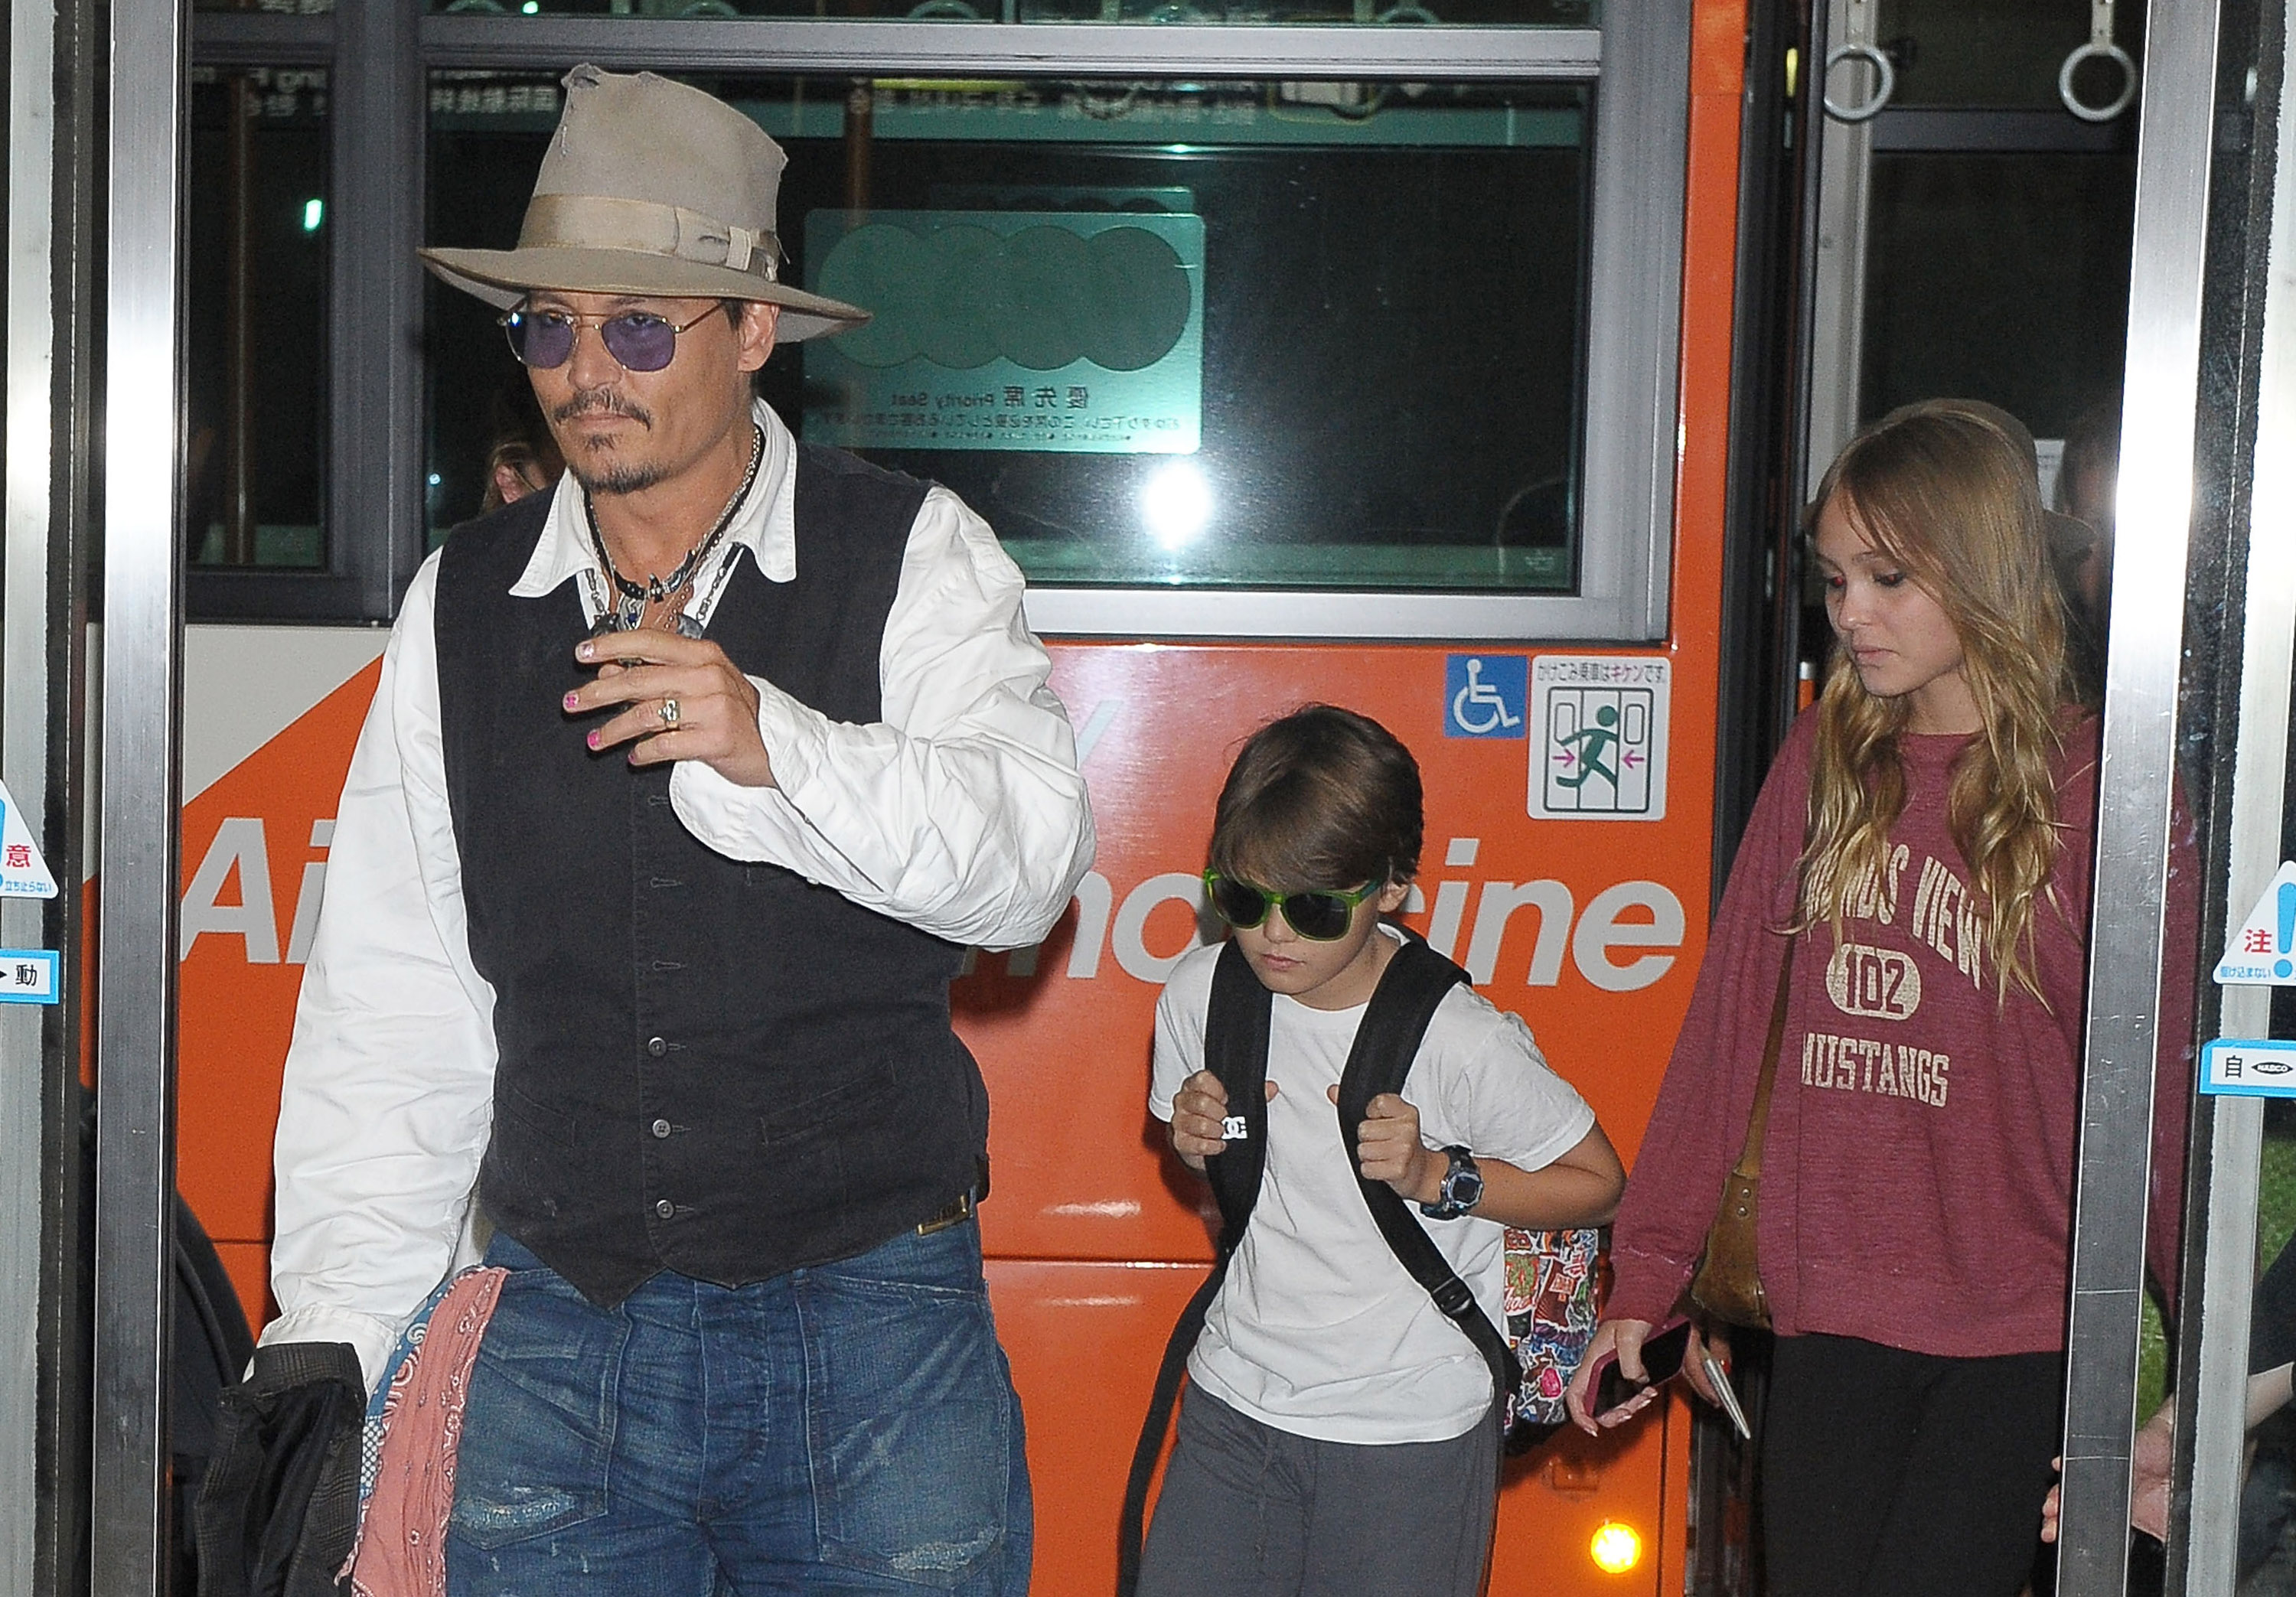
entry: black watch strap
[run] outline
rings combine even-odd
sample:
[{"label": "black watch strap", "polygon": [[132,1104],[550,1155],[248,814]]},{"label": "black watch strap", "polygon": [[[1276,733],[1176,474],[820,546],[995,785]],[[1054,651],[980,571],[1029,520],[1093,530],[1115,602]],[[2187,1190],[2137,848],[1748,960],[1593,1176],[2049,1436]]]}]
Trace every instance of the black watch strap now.
[{"label": "black watch strap", "polygon": [[1454,1144],[1443,1149],[1449,1165],[1439,1184],[1437,1202],[1420,1205],[1422,1213],[1433,1219],[1451,1219],[1462,1216],[1473,1208],[1482,1196],[1483,1183],[1480,1170],[1471,1152],[1465,1146]]}]

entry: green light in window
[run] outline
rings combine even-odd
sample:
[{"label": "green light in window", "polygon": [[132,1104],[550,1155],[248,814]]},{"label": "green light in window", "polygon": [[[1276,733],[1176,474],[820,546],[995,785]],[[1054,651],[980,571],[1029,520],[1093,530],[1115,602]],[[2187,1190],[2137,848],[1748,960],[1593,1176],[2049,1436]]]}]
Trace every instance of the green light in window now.
[{"label": "green light in window", "polygon": [[312,198],[305,201],[302,209],[301,229],[308,233],[315,233],[322,226],[324,217],[324,201],[319,198]]},{"label": "green light in window", "polygon": [[521,13],[529,15],[537,14],[539,11],[539,0],[525,0],[521,8]]}]

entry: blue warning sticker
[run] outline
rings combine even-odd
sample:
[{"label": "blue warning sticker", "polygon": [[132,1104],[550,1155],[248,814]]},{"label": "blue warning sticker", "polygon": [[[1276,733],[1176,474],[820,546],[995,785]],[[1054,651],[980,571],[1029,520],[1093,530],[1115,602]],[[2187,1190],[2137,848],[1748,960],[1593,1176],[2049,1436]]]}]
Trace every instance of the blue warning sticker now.
[{"label": "blue warning sticker", "polygon": [[56,1004],[60,1000],[60,959],[57,952],[45,950],[0,950],[0,1003]]},{"label": "blue warning sticker", "polygon": [[2203,1049],[2200,1088],[2202,1093],[2223,1095],[2296,1097],[2296,1041],[2221,1039],[2207,1044]]}]

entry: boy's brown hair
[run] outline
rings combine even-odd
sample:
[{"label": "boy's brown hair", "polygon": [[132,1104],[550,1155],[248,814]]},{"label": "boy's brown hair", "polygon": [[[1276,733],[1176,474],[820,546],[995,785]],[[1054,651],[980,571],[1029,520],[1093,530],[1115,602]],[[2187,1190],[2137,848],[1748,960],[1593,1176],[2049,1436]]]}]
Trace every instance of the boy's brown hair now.
[{"label": "boy's brown hair", "polygon": [[1235,759],[1217,804],[1210,864],[1218,872],[1273,891],[1340,889],[1412,880],[1416,872],[1423,831],[1423,789],[1417,764],[1407,748],[1375,720],[1335,706],[1313,703],[1264,726],[1248,740]]}]

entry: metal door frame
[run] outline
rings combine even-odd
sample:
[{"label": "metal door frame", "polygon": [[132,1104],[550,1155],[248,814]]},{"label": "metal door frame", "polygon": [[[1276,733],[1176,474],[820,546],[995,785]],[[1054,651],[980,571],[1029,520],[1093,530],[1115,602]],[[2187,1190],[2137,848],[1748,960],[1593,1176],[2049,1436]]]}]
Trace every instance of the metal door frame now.
[{"label": "metal door frame", "polygon": [[[2259,8],[2155,3],[2148,10],[2138,163],[2095,903],[2114,906],[2092,927],[2087,1043],[2072,1261],[2060,1593],[2095,1597],[2124,1589],[2155,1053],[2158,1034],[2163,992],[2202,979],[2187,951],[2165,946],[2170,834],[2178,806],[2180,747],[2233,781],[2210,798],[2221,874],[2183,889],[2202,895],[2201,969],[2251,901],[2276,856],[2286,747],[2296,574],[2284,524],[2247,536],[2288,487],[2259,429],[2243,460],[2235,454],[2249,394],[2286,417],[2290,386],[2286,284],[2278,283],[2277,373],[2268,342],[2259,391],[2242,366],[2255,355],[2238,299],[2248,292],[2250,238],[2259,215],[2237,135],[2258,83],[2244,63]],[[2192,1191],[2206,1214],[2202,1235],[2187,1234],[2177,1501],[2171,1518],[2170,1590],[2226,1597],[2233,1592],[2260,1115],[2252,1101],[2204,1100],[2195,1105]],[[2212,676],[2211,599],[2222,599],[2241,648],[2235,712],[2185,725],[2182,697]],[[2196,1005],[2203,1035],[2262,1020],[2258,995],[2226,993],[2217,1025],[2215,995],[2202,987]],[[2277,177],[2284,196],[2296,176],[2284,161]],[[2235,702],[2220,684],[2214,702]]]},{"label": "metal door frame", "polygon": [[[2237,360],[2211,359],[2218,388],[2231,388],[2230,416],[2202,429],[2206,458],[2209,435],[2230,456],[2221,538],[2237,580],[2226,584],[2227,635],[2238,628],[2237,691],[2216,693],[2218,768],[2231,774],[2229,801],[2218,803],[2223,870],[2208,883],[2223,913],[2207,924],[2201,954],[2205,962],[2267,885],[2282,857],[2288,798],[2292,682],[2296,667],[2296,467],[2287,443],[2296,433],[2296,126],[2285,98],[2296,57],[2288,7],[2256,7],[2254,36],[2224,46],[2217,77],[2218,152],[2233,147],[2226,131],[2243,123],[2250,140],[2217,184],[2219,209],[2236,213],[2243,248],[2224,251],[2212,286],[2220,302],[2213,325],[2242,328]],[[2186,1213],[2185,1330],[2180,1364],[2169,1569],[2170,1588],[2198,1597],[2232,1597],[2236,1582],[2251,1304],[2256,1274],[2264,1104],[2252,1097],[2219,1097],[2198,1117]],[[2232,986],[2217,993],[2217,1022],[2202,1033],[2243,1038],[2270,1036],[2270,989]],[[2255,105],[2230,109],[2244,88]]]},{"label": "metal door frame", "polygon": [[78,1281],[86,1239],[82,1182],[79,994],[86,753],[87,562],[91,513],[86,444],[92,368],[98,13],[93,5],[18,4],[9,15],[5,530],[0,547],[0,772],[62,889],[54,899],[0,902],[0,943],[59,952],[63,1002],[53,1007],[0,1006],[0,1597],[63,1592],[84,1575],[90,1408],[87,1308]]},{"label": "metal door frame", "polygon": [[113,0],[111,9],[102,398],[104,481],[99,864],[94,1352],[96,1395],[91,1511],[91,1588],[107,1597],[164,1593],[169,1511],[167,1381],[171,1339],[181,617],[181,291],[187,29],[184,0]]}]

